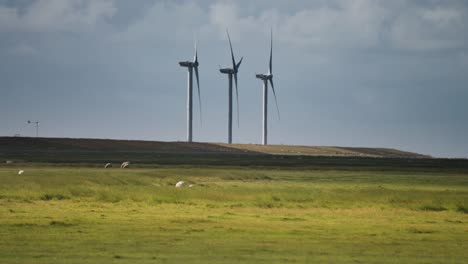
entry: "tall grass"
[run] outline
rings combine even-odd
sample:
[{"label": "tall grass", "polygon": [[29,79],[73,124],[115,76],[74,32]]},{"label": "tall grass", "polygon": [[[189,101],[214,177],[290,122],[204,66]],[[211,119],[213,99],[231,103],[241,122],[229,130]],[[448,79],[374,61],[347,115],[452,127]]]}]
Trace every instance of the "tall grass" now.
[{"label": "tall grass", "polygon": [[[428,211],[441,211],[448,210],[462,213],[467,206],[468,190],[468,177],[462,174],[412,173],[401,172],[345,171],[323,171],[309,170],[293,171],[269,169],[173,168],[124,170],[116,169],[105,169],[41,168],[30,168],[24,175],[17,175],[14,170],[0,169],[0,195],[3,199],[24,200],[61,200],[68,199],[82,201],[116,202],[125,201],[141,202],[149,204],[174,203],[179,204],[216,204],[216,206],[226,206],[270,208],[363,208],[367,207],[382,208],[398,208]],[[179,179],[194,184],[193,188],[174,189],[174,185]]]},{"label": "tall grass", "polygon": [[[289,263],[462,263],[467,259],[468,207],[468,175],[451,171],[418,171],[330,170],[304,169],[296,170],[249,168],[170,167],[149,169],[102,169],[79,167],[38,167],[28,167],[21,176],[12,168],[0,168],[0,263]],[[182,180],[195,185],[191,188],[175,188],[175,183]]]}]

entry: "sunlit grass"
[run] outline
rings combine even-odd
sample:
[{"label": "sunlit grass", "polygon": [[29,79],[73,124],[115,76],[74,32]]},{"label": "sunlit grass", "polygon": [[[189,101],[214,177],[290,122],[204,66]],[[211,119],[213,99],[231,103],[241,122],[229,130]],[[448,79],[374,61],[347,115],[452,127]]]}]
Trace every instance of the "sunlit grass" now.
[{"label": "sunlit grass", "polygon": [[[300,170],[234,168],[187,168],[169,167],[154,169],[115,169],[28,167],[23,175],[18,175],[16,169],[0,167],[0,263],[257,263],[363,262],[396,263],[463,263],[468,257],[468,175],[451,172],[431,172]],[[175,189],[174,185],[179,179],[194,184],[193,188]]]}]

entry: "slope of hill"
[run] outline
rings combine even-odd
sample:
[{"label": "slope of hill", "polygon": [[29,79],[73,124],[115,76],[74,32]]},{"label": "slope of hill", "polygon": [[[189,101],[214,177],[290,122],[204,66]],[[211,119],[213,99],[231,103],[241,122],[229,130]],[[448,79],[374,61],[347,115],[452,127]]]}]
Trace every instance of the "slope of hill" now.
[{"label": "slope of hill", "polygon": [[276,155],[324,156],[365,157],[390,158],[431,158],[428,156],[394,149],[378,148],[357,148],[345,147],[311,146],[271,145],[266,146],[251,144],[241,144],[201,143],[169,142],[131,140],[91,139],[53,138],[4,137],[0,137],[0,153],[19,152],[54,152],[58,153],[63,152],[131,152],[169,154],[217,154]]},{"label": "slope of hill", "polygon": [[348,147],[326,146],[306,146],[284,145],[269,145],[239,144],[228,145],[226,144],[218,144],[222,146],[234,148],[241,150],[262,153],[277,155],[292,155],[315,156],[334,156],[357,157],[393,158],[430,158],[430,156],[416,153],[402,151],[394,149],[382,148],[370,148]]},{"label": "slope of hill", "polygon": [[19,137],[0,137],[0,151],[4,150],[25,151],[98,151],[143,152],[166,153],[226,153],[237,152],[241,153],[242,151],[222,146],[217,144],[207,143],[168,142],[154,141],[130,140],[96,139],[74,138],[41,138]]}]

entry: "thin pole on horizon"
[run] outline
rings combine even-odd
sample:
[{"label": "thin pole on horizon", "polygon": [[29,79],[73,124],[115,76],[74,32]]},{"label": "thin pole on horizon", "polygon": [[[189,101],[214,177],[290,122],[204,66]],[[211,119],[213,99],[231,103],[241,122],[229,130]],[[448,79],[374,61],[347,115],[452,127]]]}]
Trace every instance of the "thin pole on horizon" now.
[{"label": "thin pole on horizon", "polygon": [[37,121],[33,121],[29,120],[27,122],[28,124],[35,123],[36,127],[36,138],[38,138],[39,134],[39,123],[41,122]]}]

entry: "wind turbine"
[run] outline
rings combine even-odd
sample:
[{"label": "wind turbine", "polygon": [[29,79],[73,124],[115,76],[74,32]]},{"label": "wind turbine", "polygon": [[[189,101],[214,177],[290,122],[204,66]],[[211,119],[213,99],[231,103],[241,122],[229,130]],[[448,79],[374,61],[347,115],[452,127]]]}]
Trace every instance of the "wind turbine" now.
[{"label": "wind turbine", "polygon": [[232,80],[234,75],[235,86],[236,90],[237,108],[237,122],[239,127],[239,100],[238,95],[237,76],[238,70],[242,62],[243,58],[242,56],[238,63],[236,63],[229,34],[230,33],[226,30],[229,42],[232,62],[232,68],[220,68],[220,72],[224,74],[228,74],[228,83],[229,85],[228,94],[228,143],[231,144],[232,142]]},{"label": "wind turbine", "polygon": [[200,122],[202,120],[201,97],[199,83],[199,79],[198,66],[199,66],[197,50],[197,42],[195,42],[195,53],[193,61],[189,61],[179,62],[179,66],[188,68],[188,79],[187,112],[187,141],[192,143],[192,121],[193,113],[192,108],[193,110],[193,69],[195,72],[196,77],[198,92],[198,96],[200,111]]},{"label": "wind turbine", "polygon": [[280,114],[279,110],[275,91],[273,83],[272,64],[272,39],[273,35],[271,30],[270,52],[270,56],[268,73],[266,74],[256,74],[256,78],[261,79],[263,82],[263,131],[262,144],[267,146],[268,142],[267,138],[268,134],[267,128],[268,118],[268,82],[270,82],[273,93],[275,100],[278,117],[280,120]]}]

